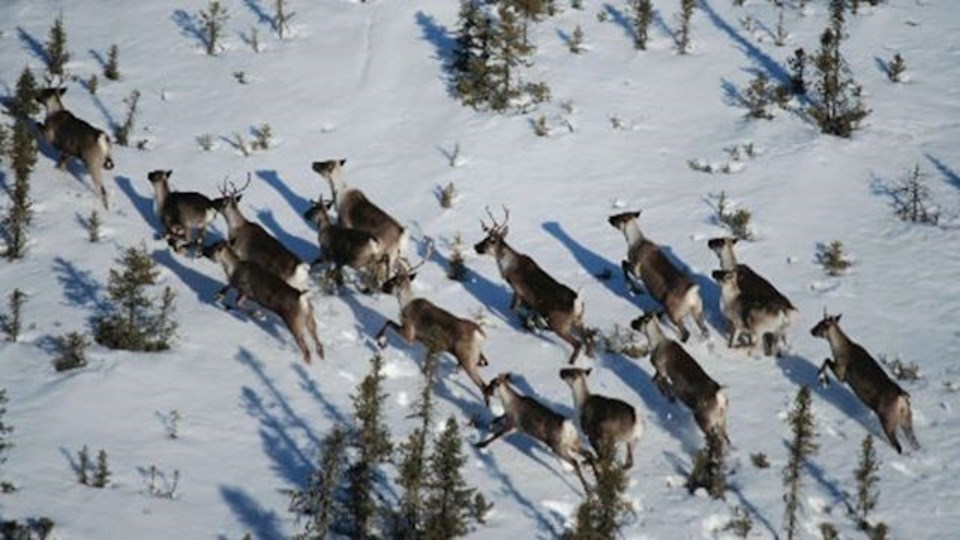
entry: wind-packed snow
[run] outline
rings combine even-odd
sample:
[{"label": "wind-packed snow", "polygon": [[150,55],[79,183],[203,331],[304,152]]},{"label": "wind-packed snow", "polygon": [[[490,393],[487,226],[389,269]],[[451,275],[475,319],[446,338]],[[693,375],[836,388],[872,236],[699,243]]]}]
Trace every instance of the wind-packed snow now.
[{"label": "wind-packed snow", "polygon": [[[205,55],[192,19],[205,2],[6,0],[0,3],[0,92],[11,96],[22,67],[44,72],[42,47],[55,17],[62,12],[71,56],[67,71],[83,80],[103,70],[96,57],[117,43],[122,80],[101,79],[96,96],[70,81],[64,103],[73,113],[105,129],[124,118],[124,98],[137,88],[142,95],[132,140],[146,139],[146,150],[114,146],[115,169],[105,177],[113,207],[102,215],[106,239],[92,245],[78,220],[99,206],[81,162],[61,172],[46,145],[30,180],[35,213],[26,259],[0,263],[0,295],[21,287],[28,295],[23,314],[27,327],[18,343],[0,343],[0,387],[8,389],[12,447],[0,473],[20,490],[0,497],[2,519],[50,516],[59,538],[284,538],[296,531],[287,491],[306,485],[323,435],[334,425],[351,423],[351,393],[367,371],[380,326],[399,315],[396,298],[347,290],[334,297],[312,292],[327,359],[306,366],[279,318],[257,320],[224,311],[213,299],[225,279],[218,264],[174,254],[158,239],[149,170],[173,169],[172,187],[215,195],[225,177],[238,184],[253,175],[240,208],[308,262],[317,255],[316,232],[300,215],[329,186],[309,168],[312,160],[347,158],[344,177],[412,230],[415,262],[427,236],[438,248],[414,281],[415,292],[464,317],[485,316],[487,337],[485,379],[511,370],[520,389],[568,416],[574,414],[571,392],[558,375],[571,349],[554,335],[525,332],[508,309],[511,294],[492,259],[473,254],[485,208],[510,208],[509,242],[585,298],[587,323],[608,333],[654,305],[648,296],[629,297],[619,271],[626,243],[605,219],[615,212],[642,208],[642,230],[686,265],[701,287],[711,327],[709,341],[694,336],[686,348],[729,394],[730,472],[726,501],[688,493],[682,482],[703,439],[686,407],[665,401],[651,382],[651,364],[609,353],[577,361],[593,368],[590,390],[632,402],[648,423],[627,488],[635,511],[623,530],[625,539],[720,538],[736,504],[751,513],[757,539],[779,535],[783,510],[780,472],[786,461],[786,414],[800,385],[813,385],[819,448],[804,477],[802,536],[817,537],[819,522],[831,521],[845,537],[861,537],[845,513],[862,438],[873,433],[881,460],[881,496],[873,518],[887,522],[894,538],[956,538],[960,529],[960,395],[944,386],[960,384],[960,228],[960,4],[953,0],[892,0],[848,18],[843,50],[873,112],[850,140],[826,136],[798,114],[776,110],[773,121],[747,121],[735,97],[760,70],[781,83],[794,48],[814,51],[827,20],[826,1],[811,1],[806,15],[786,10],[787,45],[773,45],[776,10],[766,1],[700,0],[692,21],[692,55],[677,56],[670,33],[680,2],[658,0],[648,51],[634,50],[625,1],[589,1],[530,27],[536,62],[524,77],[548,82],[554,99],[531,115],[491,115],[463,107],[449,94],[442,61],[452,48],[458,5],[454,0],[387,1],[292,0],[292,36],[280,42],[265,21],[273,2],[229,0],[225,50],[217,58]],[[478,452],[467,444],[467,478],[496,505],[487,522],[472,538],[554,538],[571,523],[582,495],[577,477],[538,442],[513,434]],[[144,242],[177,295],[178,338],[169,353],[136,354],[91,347],[89,367],[61,374],[52,369],[53,337],[88,327],[105,302],[108,271],[124,247]],[[738,257],[770,280],[798,306],[788,355],[775,361],[727,349],[712,270],[719,266],[705,240],[723,233],[711,207],[720,191],[751,213],[756,240],[738,244]],[[843,313],[844,331],[874,354],[919,363],[924,379],[907,384],[921,450],[896,455],[873,414],[844,385],[817,386],[816,371],[830,349],[808,332],[824,310]],[[388,423],[397,441],[414,427],[407,417],[419,391],[423,350],[391,334],[385,360]],[[445,355],[435,388],[439,419],[455,414],[468,443],[488,434],[469,424],[493,419],[470,380]],[[917,162],[944,216],[938,228],[900,222],[875,184],[898,179]],[[82,446],[107,450],[113,478],[103,490],[78,485],[71,464]],[[817,244],[840,239],[855,264],[845,276],[829,278],[815,260]],[[460,284],[445,278],[449,242],[459,231],[468,250],[469,281]],[[244,157],[229,141],[267,122],[276,145]],[[148,495],[150,465],[180,482],[173,500]],[[877,65],[901,52],[910,80],[894,85]],[[439,208],[437,190],[452,181],[459,195],[452,210]],[[571,55],[564,39],[580,24],[588,51]],[[733,166],[731,174],[695,172],[687,161]],[[724,148],[751,143],[756,156],[734,162]],[[164,419],[175,409],[182,416],[177,439],[168,438]],[[240,37],[257,27],[264,50],[257,55]],[[530,120],[543,113],[551,136],[535,137]],[[769,469],[754,468],[749,456],[762,451],[770,459]],[[196,138],[211,134],[215,148],[203,152]],[[6,187],[14,180],[6,164],[0,175]],[[221,218],[209,240],[226,234]],[[740,21],[749,16],[757,21],[752,33]],[[446,154],[461,148],[456,168]]]}]

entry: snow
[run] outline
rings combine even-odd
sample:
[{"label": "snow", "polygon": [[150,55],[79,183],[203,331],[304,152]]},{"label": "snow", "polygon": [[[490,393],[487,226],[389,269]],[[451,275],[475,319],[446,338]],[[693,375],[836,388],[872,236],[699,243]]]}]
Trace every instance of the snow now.
[{"label": "snow", "polygon": [[[91,245],[77,221],[99,207],[81,163],[58,172],[51,154],[41,155],[31,181],[36,213],[26,259],[0,263],[0,295],[19,287],[29,294],[23,315],[27,325],[19,343],[0,343],[0,383],[10,398],[5,421],[16,429],[0,478],[21,488],[0,498],[3,519],[50,516],[60,538],[284,538],[296,531],[286,491],[303,485],[313,468],[320,441],[333,424],[350,422],[352,396],[376,347],[373,337],[398,310],[395,297],[311,293],[327,358],[307,367],[280,320],[227,313],[212,298],[223,282],[222,269],[208,261],[175,255],[158,239],[148,170],[173,169],[172,188],[216,194],[219,182],[254,176],[240,208],[307,261],[316,257],[316,232],[300,215],[328,184],[309,169],[312,160],[347,158],[344,178],[408,226],[418,248],[427,236],[441,245],[462,233],[470,282],[449,282],[439,253],[420,269],[415,291],[459,316],[485,315],[487,379],[501,371],[515,372],[521,388],[568,417],[575,411],[559,374],[570,349],[554,335],[525,333],[508,310],[510,294],[492,259],[472,253],[484,207],[510,206],[510,242],[584,297],[588,324],[608,332],[652,306],[650,298],[627,296],[618,266],[625,253],[623,237],[605,222],[613,213],[642,207],[641,228],[692,271],[703,292],[712,338],[686,346],[712,377],[728,387],[731,476],[726,502],[688,494],[682,484],[702,439],[688,410],[661,397],[650,380],[650,362],[606,353],[577,363],[595,367],[590,390],[632,402],[647,420],[626,496],[644,504],[624,528],[624,538],[714,537],[738,504],[752,513],[755,537],[774,537],[782,518],[780,469],[786,461],[784,417],[800,384],[816,385],[816,370],[830,349],[807,332],[825,308],[843,314],[843,329],[874,354],[920,363],[924,379],[908,384],[921,450],[896,456],[872,414],[842,385],[813,386],[820,450],[804,479],[806,532],[828,519],[847,537],[856,531],[844,511],[862,438],[873,433],[882,462],[878,518],[890,525],[893,537],[946,538],[960,530],[958,399],[960,341],[959,230],[960,4],[946,0],[893,0],[849,18],[843,50],[873,112],[850,141],[825,136],[796,115],[776,110],[774,121],[748,121],[729,96],[764,69],[777,82],[794,48],[814,49],[828,14],[822,3],[784,17],[790,40],[778,49],[763,31],[745,32],[739,21],[748,16],[773,29],[777,13],[769,2],[702,0],[692,19],[692,55],[677,56],[668,33],[679,5],[661,0],[647,52],[633,49],[623,2],[587,2],[530,28],[538,50],[527,80],[548,82],[554,99],[533,115],[545,114],[552,135],[535,137],[528,116],[494,116],[462,107],[446,91],[440,56],[451,47],[458,5],[453,0],[291,2],[295,17],[290,38],[280,42],[251,8],[268,2],[230,0],[224,54],[207,58],[188,21],[202,3],[11,0],[0,3],[0,89],[9,96],[24,65],[42,74],[41,46],[56,14],[62,12],[72,57],[67,70],[84,80],[102,69],[92,53],[119,45],[121,81],[101,80],[96,96],[70,81],[64,103],[77,115],[104,129],[125,115],[123,99],[137,88],[142,94],[133,140],[149,139],[148,150],[114,147],[115,169],[105,176],[113,207],[102,215],[104,239]],[[177,297],[178,340],[168,353],[136,354],[91,347],[89,367],[63,374],[53,371],[51,338],[87,326],[105,300],[107,272],[123,247],[144,242]],[[468,446],[466,476],[496,505],[488,523],[471,534],[476,538],[554,537],[568,525],[582,496],[577,478],[542,445],[514,434],[479,452]],[[757,240],[738,244],[738,257],[770,280],[798,306],[788,356],[777,361],[726,350],[712,270],[719,265],[704,241],[721,233],[710,205],[720,190],[751,213]],[[414,427],[407,416],[419,390],[423,348],[391,335],[385,354],[388,423],[396,440]],[[897,179],[918,162],[945,219],[937,228],[901,223],[871,182]],[[436,387],[438,419],[455,414],[469,443],[487,435],[467,423],[493,419],[476,389],[449,357],[442,357]],[[78,485],[70,464],[82,446],[107,450],[113,478],[107,490]],[[816,244],[841,239],[855,266],[843,277],[828,278],[815,260]],[[244,158],[229,140],[267,122],[277,144]],[[150,465],[180,482],[173,500],[148,494]],[[909,83],[892,84],[877,64],[900,51],[908,65]],[[557,32],[582,26],[590,50],[574,56]],[[735,174],[705,174],[689,168],[688,160],[735,165]],[[458,193],[453,209],[441,210],[434,193],[452,181]],[[723,149],[753,142],[758,153],[736,163]],[[174,409],[182,415],[177,439],[168,438],[163,418]],[[264,50],[255,54],[239,35],[257,26]],[[772,467],[755,469],[749,454],[766,453]],[[205,133],[214,137],[208,152],[196,140]],[[461,151],[453,168],[448,155],[457,144]],[[607,268],[614,276],[605,282],[594,277]],[[211,239],[227,231],[219,218]]]}]

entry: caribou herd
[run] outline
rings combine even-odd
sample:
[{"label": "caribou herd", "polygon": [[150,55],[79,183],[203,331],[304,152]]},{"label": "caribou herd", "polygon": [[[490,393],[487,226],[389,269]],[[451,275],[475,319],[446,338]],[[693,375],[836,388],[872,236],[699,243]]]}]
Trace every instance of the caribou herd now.
[{"label": "caribou herd", "polygon": [[[578,416],[576,423],[514,388],[506,371],[485,382],[480,369],[490,364],[482,349],[488,335],[476,321],[456,316],[425,298],[415,296],[411,286],[419,266],[429,258],[431,244],[423,261],[411,266],[408,257],[409,231],[357,188],[348,186],[343,178],[345,159],[314,161],[311,169],[326,180],[333,195],[330,200],[319,197],[303,216],[317,227],[321,257],[309,265],[242,213],[239,204],[250,179],[240,188],[229,181],[220,186],[220,196],[212,199],[200,193],[171,191],[171,170],[156,170],[146,174],[155,194],[155,210],[163,228],[159,234],[178,254],[190,248],[222,266],[226,283],[216,296],[226,307],[225,294],[234,288],[238,309],[249,299],[278,316],[293,335],[304,361],[310,364],[313,350],[321,360],[324,354],[309,293],[312,266],[323,263],[333,267],[339,285],[343,284],[341,270],[346,266],[364,277],[364,293],[380,292],[397,296],[399,311],[398,322],[388,318],[375,339],[386,348],[388,328],[410,342],[419,341],[432,350],[452,355],[489,405],[492,395],[499,397],[504,413],[492,422],[493,434],[476,445],[481,448],[516,429],[542,442],[575,470],[585,489],[590,489],[580,469],[580,458],[593,466],[594,454],[582,447],[578,423],[595,451],[603,444],[626,443],[626,467],[632,466],[634,450],[645,430],[644,418],[626,401],[590,393],[586,385],[591,368],[565,367],[558,376],[570,386]],[[670,401],[678,399],[688,407],[702,432],[729,446],[727,430],[728,399],[723,385],[711,378],[684,345],[691,337],[684,320],[692,318],[704,340],[708,338],[701,287],[641,231],[639,210],[610,216],[607,221],[624,235],[628,251],[622,263],[623,278],[630,293],[641,294],[641,286],[661,308],[638,316],[629,326],[647,336],[655,386]],[[582,295],[552,277],[534,259],[507,244],[509,209],[500,222],[486,209],[490,224],[481,219],[483,237],[475,246],[476,253],[493,257],[501,276],[513,293],[509,308],[525,321],[552,331],[572,348],[567,364],[575,364],[582,350],[593,358],[595,334],[586,327]],[[706,244],[719,257],[720,269],[712,273],[721,290],[718,310],[727,321],[727,347],[747,347],[751,355],[781,356],[787,346],[788,327],[797,309],[782,293],[749,266],[736,261],[733,238],[714,238]],[[832,357],[825,360],[819,372],[825,385],[827,366],[878,416],[884,433],[898,453],[903,451],[896,434],[902,430],[913,447],[920,447],[913,432],[909,395],[889,377],[875,359],[839,328],[840,315],[824,317],[810,332],[828,341]],[[114,167],[108,135],[68,112],[60,100],[65,90],[52,88],[39,92],[38,100],[46,106],[46,118],[40,130],[47,143],[60,153],[59,167],[71,156],[82,159],[105,208],[108,202],[101,171]],[[227,239],[205,246],[205,231],[222,214],[227,225]],[[672,331],[661,326],[662,317],[672,325]]]}]

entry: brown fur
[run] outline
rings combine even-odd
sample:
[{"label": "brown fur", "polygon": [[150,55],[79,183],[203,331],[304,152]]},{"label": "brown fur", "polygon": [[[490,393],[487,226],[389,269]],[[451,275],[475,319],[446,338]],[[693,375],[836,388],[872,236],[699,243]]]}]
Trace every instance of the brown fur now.
[{"label": "brown fur", "polygon": [[148,173],[148,178],[153,186],[155,193],[155,207],[164,228],[164,237],[175,250],[179,251],[186,245],[194,244],[194,232],[199,229],[199,236],[196,240],[197,246],[202,246],[206,229],[216,216],[216,209],[212,200],[202,194],[194,192],[170,192],[169,179],[172,174],[172,170],[155,170]]}]

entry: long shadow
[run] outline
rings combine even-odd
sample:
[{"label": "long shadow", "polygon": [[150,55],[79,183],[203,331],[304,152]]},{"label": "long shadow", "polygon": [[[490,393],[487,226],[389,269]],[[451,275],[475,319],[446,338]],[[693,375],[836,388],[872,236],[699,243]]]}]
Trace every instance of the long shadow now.
[{"label": "long shadow", "polygon": [[[263,363],[245,348],[241,347],[236,356],[236,360],[250,369],[266,392],[268,403],[257,391],[245,385],[242,390],[242,402],[248,415],[257,419],[260,423],[259,431],[264,451],[273,461],[273,469],[293,485],[304,488],[315,467],[311,458],[315,450],[320,447],[320,439],[304,419],[292,408],[287,399],[266,373]],[[310,442],[307,449],[300,448],[292,433],[302,434]]]},{"label": "long shadow", "polygon": [[326,416],[341,426],[349,426],[352,422],[332,403],[324,397],[316,383],[308,371],[300,362],[293,366],[294,371],[300,380],[300,388],[317,401],[321,406]]},{"label": "long shadow", "polygon": [[280,178],[276,170],[257,170],[254,174],[272,187],[283,197],[298,216],[302,216],[312,205],[312,201],[296,193],[290,189],[289,185]]},{"label": "long shadow", "polygon": [[762,68],[770,78],[775,80],[782,84],[789,84],[790,78],[789,74],[782,65],[744,37],[715,11],[708,0],[700,0],[700,6],[702,10],[709,18],[714,25],[728,35],[730,39],[740,46],[749,59]]},{"label": "long shadow", "polygon": [[106,69],[108,64],[107,60],[103,56],[100,52],[94,49],[89,49],[88,52],[93,59],[98,63],[102,71]]},{"label": "long shadow", "polygon": [[97,94],[91,94],[90,97],[94,104],[108,124],[109,132],[111,133],[115,133],[120,124],[119,124],[111,111]]},{"label": "long shadow", "polygon": [[115,180],[118,187],[129,199],[144,221],[156,232],[161,232],[163,228],[153,209],[153,199],[142,195],[137,191],[129,177],[123,176],[115,176]]},{"label": "long shadow", "polygon": [[7,183],[6,178],[6,174],[0,170],[0,188],[3,192],[9,196],[11,192],[10,191],[10,187]]},{"label": "long shadow", "polygon": [[[359,301],[352,291],[348,291],[337,296],[352,311],[356,329],[359,335],[372,339],[379,331],[382,327],[385,321],[385,317],[377,311],[368,307]],[[377,347],[374,343],[372,346]]]},{"label": "long shadow", "polygon": [[744,494],[740,486],[733,484],[728,484],[728,491],[736,495],[746,512],[761,523],[769,532],[772,538],[779,538],[778,531],[773,525],[754,503],[749,500]]},{"label": "long shadow", "polygon": [[505,495],[514,499],[518,504],[525,515],[535,520],[539,529],[547,535],[540,538],[560,538],[562,530],[562,519],[552,519],[538,508],[530,499],[526,497],[518,490],[509,476],[501,471],[492,455],[480,453],[478,458],[485,464],[486,468],[494,473],[503,486],[503,491]]},{"label": "long shadow", "polygon": [[560,39],[564,46],[569,47],[571,46],[572,36],[563,30],[558,28],[555,30],[559,39]]},{"label": "long shadow", "polygon": [[195,39],[202,45],[206,46],[206,39],[202,32],[195,16],[182,9],[176,9],[171,16],[171,20],[179,27],[182,34]]},{"label": "long shadow", "polygon": [[591,275],[597,276],[609,271],[618,279],[597,279],[610,293],[624,299],[646,312],[659,307],[648,294],[638,295],[634,298],[628,293],[626,284],[623,280],[619,264],[613,262],[594,251],[570,236],[559,223],[552,221],[542,223],[543,229],[563,244],[570,252],[581,266]]},{"label": "long shadow", "polygon": [[[715,333],[722,335],[726,327],[725,319],[720,310],[720,287],[712,277],[694,272],[689,266],[674,254],[671,247],[661,245],[661,249],[670,261],[682,272],[687,275],[698,285],[707,321],[713,328]],[[690,331],[696,335],[695,330]]]},{"label": "long shadow", "polygon": [[22,44],[36,56],[40,60],[46,65],[49,66],[50,62],[50,58],[47,52],[44,44],[33,36],[22,27],[18,25],[17,29],[18,37]]},{"label": "long shadow", "polygon": [[431,44],[434,48],[434,54],[433,58],[437,60],[441,71],[440,79],[444,82],[448,94],[453,96],[456,92],[452,75],[448,69],[452,61],[453,52],[455,45],[455,40],[451,35],[447,28],[437,23],[436,18],[419,10],[415,15],[416,24],[420,27],[423,39]]},{"label": "long shadow", "polygon": [[960,189],[960,175],[954,170],[940,160],[928,153],[923,154],[944,177],[948,183],[957,189]]},{"label": "long shadow", "polygon": [[793,355],[785,355],[777,360],[777,365],[790,381],[799,386],[809,386],[816,395],[858,423],[868,432],[880,440],[886,440],[885,436],[880,429],[879,423],[872,418],[872,413],[848,388],[842,387],[838,381],[831,376],[831,384],[825,388],[818,383],[818,366],[803,358]]},{"label": "long shadow", "polygon": [[64,295],[69,303],[76,306],[92,309],[95,314],[102,314],[108,310],[109,306],[103,297],[104,291],[103,285],[93,277],[89,271],[79,269],[72,263],[60,257],[55,257],[52,270],[57,276],[58,281],[64,289]]},{"label": "long shadow", "polygon": [[259,0],[244,0],[244,4],[257,18],[259,23],[268,25],[273,27],[274,23],[274,19],[265,11]]},{"label": "long shadow", "polygon": [[634,390],[642,400],[647,410],[651,411],[657,415],[653,419],[664,430],[680,443],[683,450],[689,455],[694,455],[700,446],[699,429],[693,419],[692,412],[678,402],[672,403],[667,400],[653,383],[650,375],[645,371],[634,361],[619,354],[605,353],[603,357],[603,365],[609,369],[620,378],[623,383]]},{"label": "long shadow", "polygon": [[[826,489],[834,499],[834,502],[840,502],[847,504],[847,508],[853,510],[849,507],[847,494],[839,487],[839,482],[831,478],[826,471],[811,460],[805,460],[804,467],[817,482]],[[784,449],[789,453],[790,449],[790,441],[783,440]]]},{"label": "long shadow", "polygon": [[280,526],[281,518],[273,511],[265,508],[249,494],[239,487],[224,485],[220,485],[220,495],[240,522],[252,531],[254,537],[258,539],[274,539],[285,538]]},{"label": "long shadow", "polygon": [[271,232],[284,246],[298,256],[303,261],[311,261],[317,258],[319,251],[318,246],[299,237],[288,233],[276,220],[271,210],[257,210],[257,216],[259,220],[267,230]]},{"label": "long shadow", "polygon": [[606,2],[603,6],[603,8],[612,21],[622,29],[628,39],[629,38],[632,42],[635,38],[635,29],[632,22],[622,10]]}]

